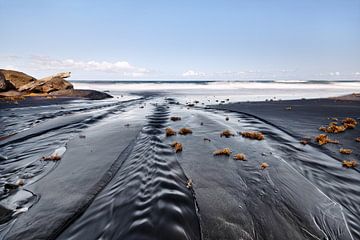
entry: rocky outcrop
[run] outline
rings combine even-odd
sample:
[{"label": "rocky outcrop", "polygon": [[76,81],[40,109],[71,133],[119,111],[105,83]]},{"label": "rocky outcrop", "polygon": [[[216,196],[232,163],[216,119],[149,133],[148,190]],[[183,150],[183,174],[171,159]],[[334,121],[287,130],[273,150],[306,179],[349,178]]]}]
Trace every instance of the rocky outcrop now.
[{"label": "rocky outcrop", "polygon": [[17,89],[26,84],[36,81],[36,78],[33,77],[21,72],[17,71],[0,69],[0,73],[3,74],[3,75],[8,82]]},{"label": "rocky outcrop", "polygon": [[0,72],[0,92],[10,91],[11,90],[15,90],[15,86],[11,84],[8,80],[6,80],[4,75]]},{"label": "rocky outcrop", "polygon": [[71,73],[69,72],[64,72],[60,73],[47,77],[38,80],[26,74],[20,72],[9,70],[4,70],[0,69],[0,99],[14,101],[25,99],[27,97],[38,97],[55,98],[59,97],[66,98],[83,98],[96,100],[100,99],[111,98],[112,96],[106,93],[92,90],[75,90],[70,82],[64,79],[70,77]]},{"label": "rocky outcrop", "polygon": [[18,89],[20,92],[41,93],[49,93],[55,91],[71,89],[73,89],[73,85],[72,84],[61,77],[60,77],[56,75],[49,77],[32,82],[29,83],[22,86]]}]

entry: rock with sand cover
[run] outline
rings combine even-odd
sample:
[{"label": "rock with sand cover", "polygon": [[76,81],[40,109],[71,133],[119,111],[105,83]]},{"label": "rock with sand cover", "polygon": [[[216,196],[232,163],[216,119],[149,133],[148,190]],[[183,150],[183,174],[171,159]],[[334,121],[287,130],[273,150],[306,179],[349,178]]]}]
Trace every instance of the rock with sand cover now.
[{"label": "rock with sand cover", "polygon": [[263,170],[269,167],[269,164],[265,162],[263,163],[261,163],[260,168]]},{"label": "rock with sand cover", "polygon": [[173,148],[174,148],[176,153],[181,152],[183,148],[182,149],[182,144],[176,141],[175,141],[169,145]]},{"label": "rock with sand cover", "polygon": [[181,128],[178,133],[181,135],[183,135],[192,134],[192,130],[188,128]]},{"label": "rock with sand cover", "polygon": [[235,154],[233,158],[236,160],[246,161],[247,159],[246,160],[246,155],[242,153],[237,153],[239,154]]},{"label": "rock with sand cover", "polygon": [[347,161],[349,160],[346,160],[342,161],[342,163],[343,167],[350,168],[355,168],[357,165],[357,161],[353,160]]},{"label": "rock with sand cover", "polygon": [[165,129],[166,135],[166,137],[172,136],[177,134],[176,133],[172,128],[168,127]]},{"label": "rock with sand cover", "polygon": [[231,148],[225,148],[223,149],[219,149],[213,152],[214,157],[215,156],[224,155],[226,156],[230,156],[232,152],[230,149]]},{"label": "rock with sand cover", "polygon": [[319,143],[321,145],[328,144],[326,143],[331,143],[338,144],[339,142],[340,141],[330,139],[326,134],[319,134],[319,135],[315,137],[315,141]]},{"label": "rock with sand cover", "polygon": [[351,154],[352,152],[352,150],[350,149],[342,148],[338,151],[342,154]]},{"label": "rock with sand cover", "polygon": [[264,136],[261,132],[253,131],[246,131],[248,132],[243,132],[239,133],[242,134],[240,135],[246,138],[258,140],[264,140],[265,137]]},{"label": "rock with sand cover", "polygon": [[235,134],[234,134],[229,130],[224,130],[221,134],[220,132],[220,137],[223,137],[228,138],[232,136],[235,136]]}]

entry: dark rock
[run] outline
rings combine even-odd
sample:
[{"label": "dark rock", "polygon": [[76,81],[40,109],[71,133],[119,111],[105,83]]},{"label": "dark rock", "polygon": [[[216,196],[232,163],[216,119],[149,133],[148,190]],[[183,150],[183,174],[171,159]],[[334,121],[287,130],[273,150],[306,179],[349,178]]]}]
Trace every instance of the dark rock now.
[{"label": "dark rock", "polygon": [[1,205],[0,206],[0,224],[3,224],[11,220],[13,212],[12,210],[8,209]]},{"label": "dark rock", "polygon": [[5,189],[9,190],[13,190],[18,188],[18,185],[9,183],[5,183],[4,186]]},{"label": "dark rock", "polygon": [[81,90],[70,89],[66,90],[62,90],[56,91],[49,93],[50,96],[65,97],[84,98],[94,100],[99,100],[109,98],[113,98],[112,96],[104,92],[102,92],[94,90]]},{"label": "dark rock", "polygon": [[17,71],[10,70],[0,69],[0,73],[2,73],[7,81],[9,81],[11,85],[12,85],[17,89],[24,85],[34,81],[37,79],[33,77],[21,72]]}]

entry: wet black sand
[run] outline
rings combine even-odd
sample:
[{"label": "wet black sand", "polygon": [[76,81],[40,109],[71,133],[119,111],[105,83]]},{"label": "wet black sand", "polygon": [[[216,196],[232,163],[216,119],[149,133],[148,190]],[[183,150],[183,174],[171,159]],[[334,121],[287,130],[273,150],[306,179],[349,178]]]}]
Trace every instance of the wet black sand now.
[{"label": "wet black sand", "polygon": [[[178,106],[176,99],[167,99],[162,96],[148,94],[139,99],[121,102],[114,100],[94,102],[58,102],[53,105],[33,107],[30,111],[27,107],[15,108],[2,107],[1,123],[6,134],[16,134],[0,141],[2,159],[0,163],[2,176],[1,187],[7,182],[15,182],[18,177],[25,178],[25,187],[10,191],[3,191],[0,204],[15,213],[9,220],[7,210],[1,211],[7,214],[7,220],[0,225],[0,238],[5,239],[219,239],[359,239],[360,181],[359,169],[346,169],[341,166],[341,159],[359,159],[358,143],[353,140],[360,135],[359,127],[334,136],[340,141],[339,145],[327,145],[320,147],[314,142],[304,146],[298,140],[319,134],[318,127],[329,122],[328,117],[360,117],[359,102],[325,100],[307,100],[233,104],[214,106],[210,108]],[[226,129],[235,133],[246,130],[257,130],[264,133],[266,140],[260,141],[245,139],[238,134],[230,138],[220,138],[220,132]],[[212,151],[229,146],[234,153],[242,152],[246,154],[248,161],[235,161],[231,157],[213,156]],[[164,129],[169,126],[176,130],[186,126],[193,130],[193,135],[165,137]],[[44,162],[40,158],[65,145],[66,151],[59,162]],[[175,154],[169,144],[175,140],[183,143],[183,152]],[[355,152],[349,156],[340,155],[337,150],[341,147],[352,148]],[[181,121],[173,122],[169,120],[170,116],[181,116]],[[267,169],[261,170],[259,165],[263,162],[270,164]],[[292,110],[285,110],[290,105]]]}]

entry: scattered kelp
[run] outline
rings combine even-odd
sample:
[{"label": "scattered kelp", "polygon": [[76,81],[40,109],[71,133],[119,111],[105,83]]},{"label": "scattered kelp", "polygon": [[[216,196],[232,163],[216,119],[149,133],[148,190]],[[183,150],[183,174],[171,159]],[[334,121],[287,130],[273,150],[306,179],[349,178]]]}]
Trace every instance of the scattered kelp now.
[{"label": "scattered kelp", "polygon": [[223,149],[219,149],[213,152],[213,155],[216,156],[222,155],[226,156],[230,156],[232,152],[230,149],[231,148],[225,148]]},{"label": "scattered kelp", "polygon": [[173,148],[174,148],[176,153],[181,152],[183,148],[181,143],[180,143],[176,141],[175,141],[169,145]]},{"label": "scattered kelp", "polygon": [[189,128],[181,128],[178,133],[181,135],[183,135],[192,134],[192,130]]},{"label": "scattered kelp", "polygon": [[246,160],[246,155],[242,153],[237,153],[239,154],[235,154],[233,158],[236,160],[246,161],[247,159]]},{"label": "scattered kelp", "polygon": [[351,154],[352,152],[352,150],[350,149],[341,148],[340,150],[339,148],[339,152],[342,154]]},{"label": "scattered kelp", "polygon": [[346,118],[342,120],[342,124],[344,125],[338,125],[337,122],[330,122],[328,126],[322,126],[318,129],[321,131],[323,131],[327,133],[339,133],[343,132],[348,129],[352,129],[356,127],[357,123],[357,122],[355,119],[351,118]]},{"label": "scattered kelp", "polygon": [[309,143],[309,139],[303,139],[299,141],[301,142],[300,143],[303,145],[307,145]]},{"label": "scattered kelp", "polygon": [[165,129],[166,137],[170,137],[171,136],[176,135],[176,133],[172,128],[168,127]]},{"label": "scattered kelp", "polygon": [[265,139],[264,135],[260,132],[254,131],[249,131],[247,132],[242,132],[240,133],[243,137],[251,139],[259,140],[263,140]]},{"label": "scattered kelp", "polygon": [[344,132],[347,128],[343,125],[337,125],[337,123],[336,122],[332,122],[327,126],[322,126],[318,129],[321,131],[328,133],[339,133]]},{"label": "scattered kelp", "polygon": [[235,134],[234,134],[229,130],[224,130],[220,135],[220,137],[223,137],[228,138],[232,136],[235,136]]},{"label": "scattered kelp", "polygon": [[357,142],[360,142],[360,137],[358,137],[354,140]]},{"label": "scattered kelp", "polygon": [[354,160],[349,160],[351,161],[346,160],[342,161],[342,163],[343,167],[350,168],[355,168],[357,166],[357,162]]},{"label": "scattered kelp", "polygon": [[269,167],[269,164],[265,162],[263,163],[261,163],[260,168],[263,170]]},{"label": "scattered kelp", "polygon": [[180,121],[181,119],[182,118],[177,116],[174,116],[170,117],[170,120],[173,121]]},{"label": "scattered kelp", "polygon": [[326,134],[319,134],[319,135],[315,137],[315,141],[319,143],[321,145],[328,144],[326,143],[331,143],[338,144],[339,142],[340,141],[330,139]]}]

